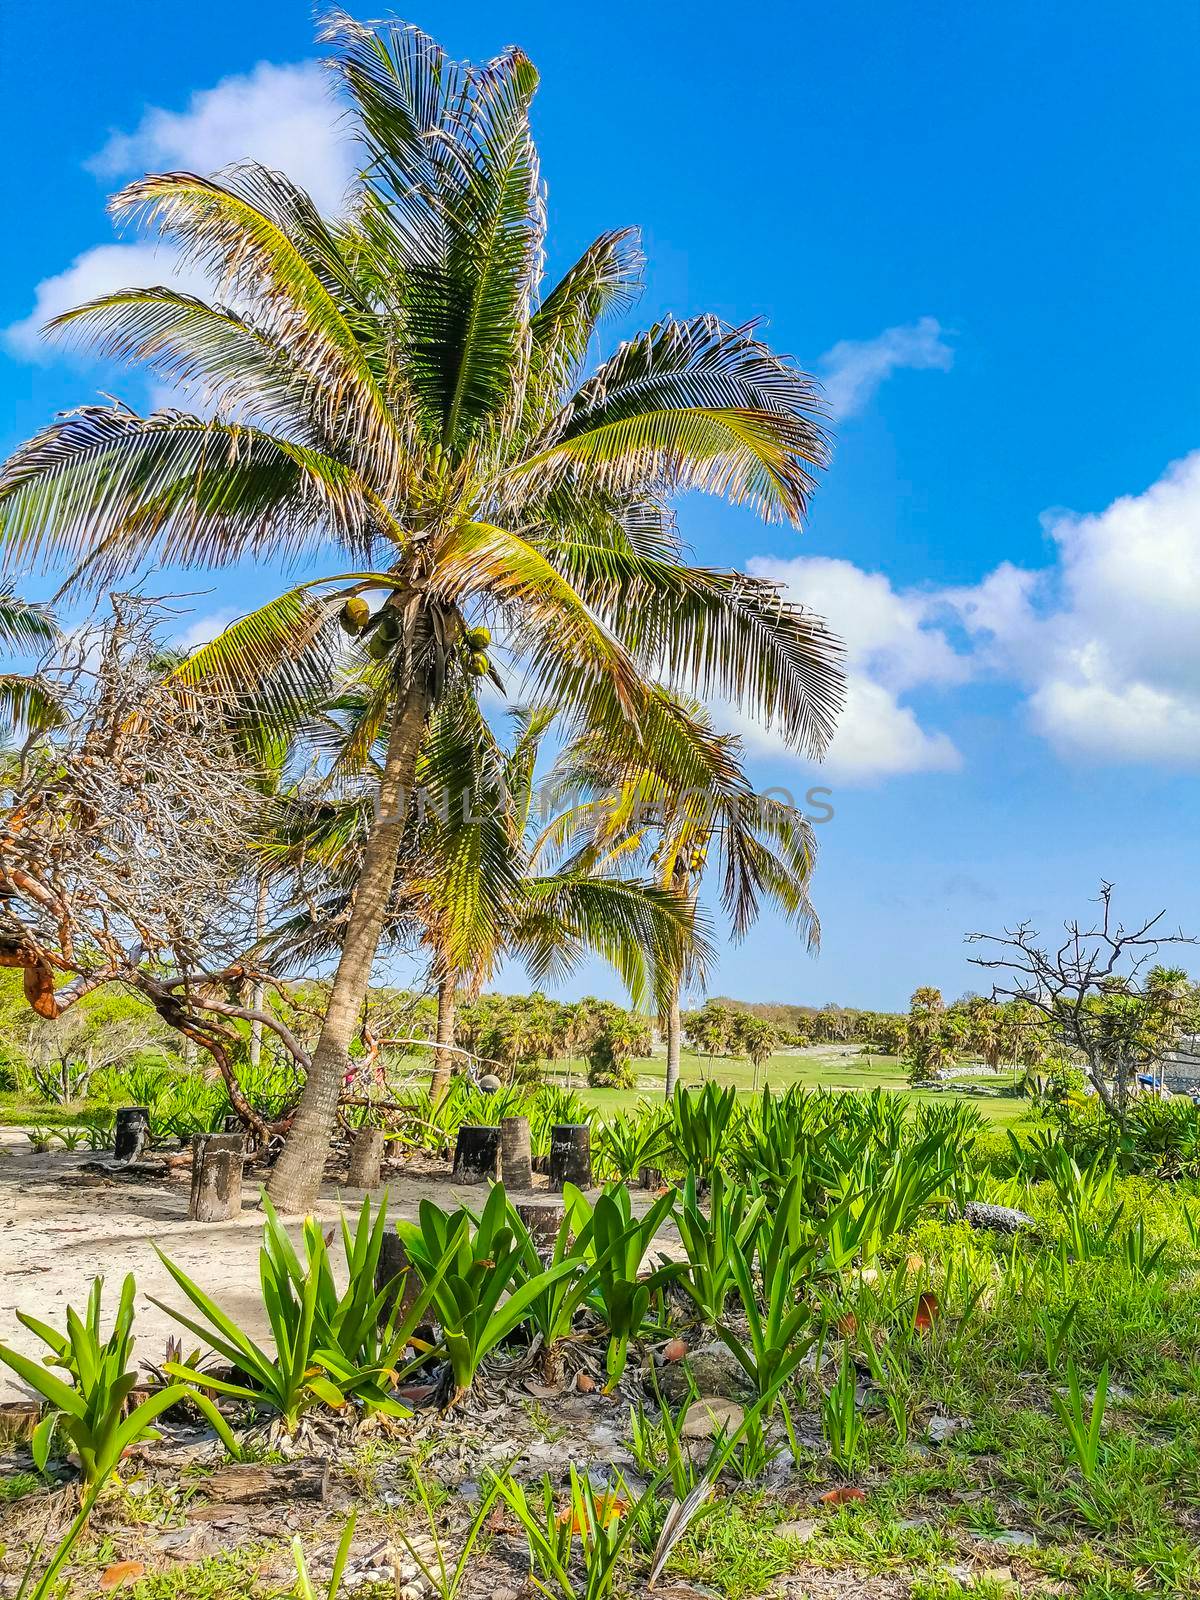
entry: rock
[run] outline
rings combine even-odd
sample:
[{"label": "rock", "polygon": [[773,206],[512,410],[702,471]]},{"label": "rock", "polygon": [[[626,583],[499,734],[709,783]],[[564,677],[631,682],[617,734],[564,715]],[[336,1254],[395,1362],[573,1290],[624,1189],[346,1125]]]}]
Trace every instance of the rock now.
[{"label": "rock", "polygon": [[689,1373],[691,1383],[700,1394],[742,1398],[748,1391],[746,1374],[730,1350],[722,1343],[714,1341],[698,1347],[684,1361],[664,1363],[657,1371],[659,1387],[664,1398],[679,1404],[689,1393]]},{"label": "rock", "polygon": [[988,1580],[1001,1583],[1010,1583],[1014,1581],[1014,1575],[1010,1566],[999,1566],[986,1569],[979,1575],[981,1580]]},{"label": "rock", "polygon": [[698,1399],[689,1406],[681,1427],[681,1437],[688,1440],[703,1440],[713,1438],[723,1431],[731,1433],[739,1427],[744,1419],[744,1410],[736,1403],[720,1396],[710,1395]]},{"label": "rock", "polygon": [[1026,1213],[1016,1208],[981,1203],[972,1201],[964,1204],[958,1212],[954,1213],[973,1228],[987,1230],[1010,1235],[1026,1230],[1037,1231],[1037,1225],[1034,1219]]},{"label": "rock", "polygon": [[817,1531],[818,1525],[815,1521],[806,1519],[790,1521],[781,1524],[774,1530],[776,1537],[801,1541],[809,1541]]},{"label": "rock", "polygon": [[1028,1547],[1037,1547],[1037,1539],[1033,1534],[1023,1530],[1011,1529],[1005,1529],[991,1536],[990,1542],[1004,1545]]},{"label": "rock", "polygon": [[930,1420],[926,1429],[929,1439],[935,1443],[942,1443],[954,1436],[957,1432],[970,1426],[969,1419],[935,1415]]}]

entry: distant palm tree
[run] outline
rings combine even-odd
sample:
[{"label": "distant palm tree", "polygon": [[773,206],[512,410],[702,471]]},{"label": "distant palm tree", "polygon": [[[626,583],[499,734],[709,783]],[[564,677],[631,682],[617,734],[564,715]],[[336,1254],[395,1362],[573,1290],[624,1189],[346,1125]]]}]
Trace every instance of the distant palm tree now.
[{"label": "distant palm tree", "polygon": [[[798,810],[769,796],[756,793],[743,772],[739,739],[716,731],[705,708],[660,688],[650,696],[639,729],[628,729],[622,738],[592,729],[579,736],[558,761],[557,781],[570,804],[548,830],[580,864],[618,864],[645,859],[660,885],[693,904],[711,855],[719,870],[722,902],[731,918],[735,937],[743,936],[757,916],[762,901],[769,900],[803,931],[810,949],[819,941],[819,923],[808,894],[816,850],[810,824]],[[703,970],[696,950],[673,975],[665,1010],[667,1045],[666,1098],[671,1099],[679,1076],[681,1043],[680,990],[690,970]]]},{"label": "distant palm tree", "polygon": [[15,453],[0,479],[0,537],[11,563],[74,564],[73,581],[99,586],[147,563],[198,565],[340,556],[334,575],[293,587],[194,653],[182,679],[241,695],[268,687],[281,702],[326,681],[343,622],[357,632],[374,698],[362,737],[388,741],[361,872],[301,1106],[268,1187],[280,1207],[300,1210],[314,1198],[395,875],[403,812],[431,708],[455,676],[492,671],[481,621],[496,622],[543,700],[586,713],[594,726],[620,729],[641,717],[648,675],[667,665],[695,692],[724,694],[770,719],[795,747],[818,754],[829,739],[842,694],[836,643],[819,620],[786,603],[772,583],[683,563],[668,506],[677,491],[710,490],[774,518],[799,522],[827,449],[812,381],[752,335],[709,316],[664,321],[624,344],[581,383],[597,320],[631,301],[641,264],[632,231],[604,233],[547,293],[543,288],[544,198],[528,116],[538,74],[518,49],[478,68],[452,62],[428,36],[396,24],[375,31],[337,13],[322,30],[352,108],[364,164],[342,215],[330,221],[283,175],[248,161],[211,178],[178,171],[142,179],[115,197],[115,214],[162,230],[215,284],[211,303],[161,286],[110,293],[56,319],[51,327],[202,394],[213,416],[89,406],[63,416]]}]

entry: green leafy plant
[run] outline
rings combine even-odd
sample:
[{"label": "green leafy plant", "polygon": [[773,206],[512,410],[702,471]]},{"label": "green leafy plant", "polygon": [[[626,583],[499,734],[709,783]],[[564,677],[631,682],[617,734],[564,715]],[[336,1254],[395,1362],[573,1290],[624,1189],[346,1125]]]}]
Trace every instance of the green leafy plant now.
[{"label": "green leafy plant", "polygon": [[660,1195],[641,1218],[633,1217],[628,1189],[622,1185],[606,1190],[597,1199],[590,1218],[595,1267],[588,1303],[604,1322],[610,1336],[605,1359],[609,1391],[619,1382],[627,1364],[629,1342],[639,1336],[646,1320],[652,1294],[681,1273],[682,1263],[667,1263],[643,1275],[643,1263],[656,1234],[675,1205],[672,1193]]},{"label": "green leafy plant", "polygon": [[602,1124],[595,1134],[593,1145],[594,1156],[601,1169],[620,1180],[634,1182],[642,1169],[658,1167],[672,1148],[672,1128],[669,1114],[664,1109],[641,1106],[635,1111],[621,1113]]},{"label": "green leafy plant", "polygon": [[336,1600],[347,1565],[357,1517],[356,1509],[352,1509],[347,1517],[337,1546],[329,1580],[318,1594],[311,1581],[300,1535],[293,1536],[291,1546],[297,1577],[296,1589],[299,1600]]},{"label": "green leafy plant", "polygon": [[480,1498],[453,1564],[449,1561],[426,1485],[419,1466],[410,1457],[408,1467],[427,1527],[427,1536],[419,1543],[413,1540],[401,1525],[395,1528],[398,1536],[439,1600],[456,1600],[476,1544],[495,1502],[502,1491],[503,1477],[495,1476]]},{"label": "green leafy plant", "polygon": [[441,1261],[425,1280],[423,1292],[403,1314],[398,1278],[377,1292],[373,1280],[385,1225],[386,1197],[372,1225],[369,1200],[365,1200],[355,1233],[342,1221],[348,1283],[345,1293],[338,1295],[322,1229],[309,1217],[303,1227],[304,1261],[299,1258],[267,1196],[262,1196],[266,1214],[260,1263],[261,1290],[276,1349],[273,1356],[256,1344],[218,1305],[159,1250],[158,1254],[174,1280],[204,1319],[203,1324],[158,1301],[153,1302],[220,1353],[248,1379],[243,1383],[220,1380],[186,1365],[167,1361],[165,1372],[279,1412],[287,1433],[294,1433],[303,1412],[318,1404],[340,1409],[357,1402],[368,1415],[375,1410],[405,1417],[410,1411],[389,1393],[404,1364],[406,1350],[450,1263]]},{"label": "green leafy plant", "polygon": [[671,1105],[672,1122],[671,1135],[676,1150],[685,1168],[703,1176],[714,1172],[719,1165],[736,1107],[736,1089],[732,1086],[721,1088],[709,1081],[699,1093],[678,1084]]},{"label": "green leafy plant", "polygon": [[78,1149],[88,1140],[89,1130],[81,1126],[63,1126],[56,1130],[55,1136],[66,1151],[72,1152]]},{"label": "green leafy plant", "polygon": [[676,1223],[687,1254],[687,1268],[679,1280],[680,1287],[689,1295],[703,1320],[714,1327],[723,1319],[728,1300],[735,1287],[730,1245],[735,1243],[745,1251],[751,1251],[768,1201],[762,1195],[752,1199],[747,1189],[727,1183],[719,1167],[713,1174],[707,1213],[700,1203],[696,1174],[688,1173]]},{"label": "green leafy plant", "polygon": [[1147,1249],[1144,1219],[1139,1217],[1133,1227],[1124,1235],[1121,1245],[1121,1253],[1127,1268],[1136,1278],[1147,1278],[1162,1267],[1167,1241],[1163,1240],[1151,1249]]},{"label": "green leafy plant", "polygon": [[[102,1278],[94,1279],[84,1317],[68,1306],[65,1335],[27,1313],[18,1312],[19,1320],[51,1348],[44,1366],[0,1344],[0,1359],[41,1396],[49,1408],[32,1433],[31,1448],[38,1470],[45,1470],[56,1434],[64,1437],[78,1458],[85,1486],[102,1484],[116,1468],[123,1451],[134,1443],[160,1437],[152,1425],[161,1413],[185,1401],[198,1407],[234,1456],[238,1455],[237,1441],[212,1400],[183,1382],[174,1383],[127,1411],[128,1399],[138,1380],[137,1368],[130,1365],[133,1339],[135,1280],[130,1274],[124,1280],[113,1328],[107,1339],[101,1337]],[[46,1369],[55,1365],[67,1371],[69,1383]]]},{"label": "green leafy plant", "polygon": [[864,1423],[857,1404],[857,1376],[848,1343],[843,1343],[836,1379],[825,1396],[822,1407],[823,1431],[835,1463],[845,1476],[852,1474],[864,1444]]},{"label": "green leafy plant", "polygon": [[502,1184],[496,1184],[479,1216],[464,1208],[451,1214],[427,1199],[421,1202],[416,1223],[400,1220],[396,1225],[409,1260],[431,1295],[454,1382],[453,1404],[464,1396],[474,1380],[480,1363],[526,1319],[532,1306],[552,1285],[580,1271],[577,1258],[565,1258],[540,1272],[530,1272],[527,1252],[528,1236],[519,1241],[512,1226],[512,1211]]},{"label": "green leafy plant", "polygon": [[49,1152],[53,1145],[57,1133],[54,1128],[35,1126],[27,1127],[24,1131],[29,1143],[35,1153],[42,1154]]},{"label": "green leafy plant", "polygon": [[1056,1411],[1065,1426],[1074,1456],[1086,1481],[1093,1482],[1099,1470],[1102,1427],[1109,1383],[1109,1367],[1106,1362],[1098,1377],[1090,1408],[1086,1402],[1081,1379],[1074,1360],[1069,1359],[1067,1369],[1067,1392],[1065,1396],[1052,1392],[1051,1397]]},{"label": "green leafy plant", "polygon": [[[662,1479],[656,1478],[635,1504],[619,1472],[615,1477],[613,1487],[599,1490],[570,1463],[569,1504],[559,1511],[550,1479],[543,1478],[541,1507],[531,1502],[523,1487],[508,1475],[498,1482],[500,1491],[526,1532],[533,1565],[540,1576],[534,1580],[545,1593],[552,1594],[551,1583],[564,1600],[606,1600],[613,1592],[618,1561],[639,1526],[639,1511],[651,1502]],[[570,1568],[577,1536],[584,1577],[582,1590],[571,1578]]]}]

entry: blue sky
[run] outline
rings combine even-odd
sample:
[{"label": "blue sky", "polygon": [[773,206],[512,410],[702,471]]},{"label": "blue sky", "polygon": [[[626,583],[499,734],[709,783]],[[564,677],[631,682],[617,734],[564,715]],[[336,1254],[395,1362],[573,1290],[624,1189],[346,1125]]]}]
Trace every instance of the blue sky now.
[{"label": "blue sky", "polygon": [[[466,1],[407,13],[458,55],[481,57],[517,41],[543,72],[535,118],[549,190],[552,273],[606,226],[640,224],[650,267],[637,323],[710,309],[733,321],[763,318],[770,341],[822,376],[838,418],[836,455],[802,535],[698,498],[680,508],[696,557],[775,575],[847,638],[851,675],[849,708],[824,772],[803,768],[739,718],[758,778],[801,795],[814,782],[834,791],[814,891],[825,934],[818,959],[769,918],[725,958],[713,987],[750,998],[899,1006],[918,983],[976,987],[961,936],[1028,917],[1045,927],[1083,909],[1104,875],[1132,916],[1165,905],[1171,921],[1200,931],[1195,815],[1200,744],[1200,302],[1195,280],[1200,221],[1193,83],[1200,60],[1200,12],[1163,0],[1148,14],[1127,4],[769,4],[740,8],[610,3],[604,10]],[[160,279],[170,263],[112,235],[103,207],[108,191],[150,167],[210,168],[243,153],[276,162],[332,202],[347,163],[318,81],[309,9],[286,0],[154,12],[66,3],[53,11],[17,0],[0,19],[0,203],[11,220],[0,265],[0,442],[5,451],[59,410],[110,390],[145,405],[144,382],[37,346],[41,317],[100,289]],[[270,573],[188,577],[200,632],[266,597]],[[615,993],[611,980],[590,973],[576,985]]]}]

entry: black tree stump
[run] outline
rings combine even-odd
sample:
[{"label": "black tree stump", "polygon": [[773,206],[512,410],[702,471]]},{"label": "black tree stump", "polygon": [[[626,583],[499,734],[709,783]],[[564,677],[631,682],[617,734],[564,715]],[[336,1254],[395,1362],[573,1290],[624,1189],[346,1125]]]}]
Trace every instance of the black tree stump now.
[{"label": "black tree stump", "polygon": [[115,1114],[114,1149],[114,1160],[131,1162],[138,1159],[149,1139],[149,1110],[140,1106],[120,1107]]},{"label": "black tree stump", "polygon": [[458,1129],[453,1168],[453,1182],[468,1184],[481,1183],[499,1177],[500,1142],[500,1128],[493,1125],[464,1125]]},{"label": "black tree stump", "polygon": [[549,1163],[549,1187],[560,1192],[568,1181],[581,1189],[591,1188],[592,1176],[590,1149],[590,1127],[586,1124],[559,1124],[552,1127]]},{"label": "black tree stump", "polygon": [[191,1190],[188,1215],[191,1220],[211,1222],[228,1220],[240,1214],[242,1203],[242,1177],[245,1152],[245,1139],[241,1134],[223,1133],[195,1136],[192,1142],[193,1160]]}]

